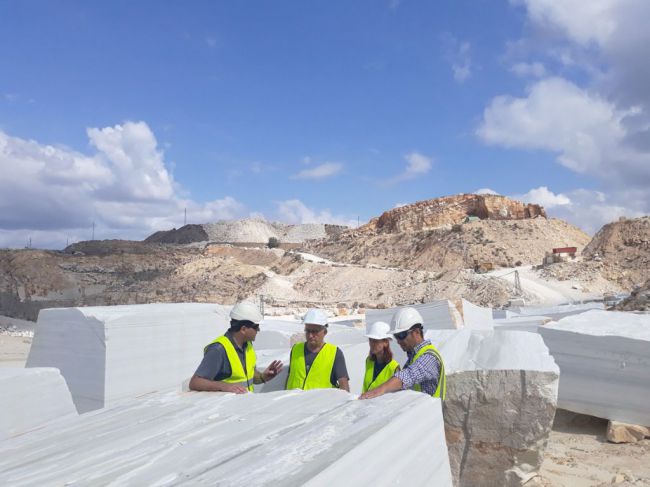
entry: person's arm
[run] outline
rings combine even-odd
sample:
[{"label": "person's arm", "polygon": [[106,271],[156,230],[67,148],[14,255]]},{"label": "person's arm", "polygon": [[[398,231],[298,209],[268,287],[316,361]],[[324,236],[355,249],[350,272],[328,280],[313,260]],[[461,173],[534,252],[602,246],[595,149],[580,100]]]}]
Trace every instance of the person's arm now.
[{"label": "person's arm", "polygon": [[338,379],[338,382],[339,388],[344,390],[350,393],[349,380],[350,379],[342,377]]},{"label": "person's arm", "polygon": [[403,385],[401,380],[397,376],[393,376],[387,381],[378,387],[359,396],[359,399],[363,400],[378,397],[384,394],[389,393],[395,392],[401,390]]},{"label": "person's arm", "polygon": [[240,394],[248,392],[246,388],[240,385],[232,384],[212,379],[218,377],[228,377],[231,373],[229,364],[225,350],[222,345],[217,343],[209,347],[195,373],[191,379],[189,385],[189,389],[195,391],[213,391],[228,392]]},{"label": "person's arm", "polygon": [[278,360],[274,360],[263,372],[259,372],[256,368],[254,379],[255,384],[265,383],[273,379],[279,374],[283,367],[282,362]]},{"label": "person's arm", "polygon": [[349,374],[348,374],[344,355],[340,348],[337,348],[334,364],[332,372],[332,376],[335,378],[339,388],[344,390],[348,392],[350,391],[349,380]]},{"label": "person's arm", "polygon": [[247,393],[248,391],[245,387],[235,384],[231,384],[221,381],[216,381],[208,379],[195,375],[191,379],[189,385],[190,390],[197,391],[225,392],[229,392],[239,394]]}]

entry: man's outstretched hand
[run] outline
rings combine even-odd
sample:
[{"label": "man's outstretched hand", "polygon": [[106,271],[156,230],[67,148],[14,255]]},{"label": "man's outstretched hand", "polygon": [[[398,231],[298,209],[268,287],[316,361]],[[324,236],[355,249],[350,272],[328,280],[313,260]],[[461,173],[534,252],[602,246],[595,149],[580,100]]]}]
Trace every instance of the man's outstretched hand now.
[{"label": "man's outstretched hand", "polygon": [[275,377],[279,374],[283,367],[283,363],[279,360],[275,360],[263,371],[262,376],[264,381],[267,382]]}]

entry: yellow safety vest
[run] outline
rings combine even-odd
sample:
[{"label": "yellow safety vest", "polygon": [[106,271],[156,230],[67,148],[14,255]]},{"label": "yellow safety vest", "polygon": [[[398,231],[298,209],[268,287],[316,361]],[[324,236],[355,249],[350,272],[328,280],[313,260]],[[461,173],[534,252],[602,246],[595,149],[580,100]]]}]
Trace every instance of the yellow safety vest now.
[{"label": "yellow safety vest", "polygon": [[399,368],[399,363],[392,359],[382,370],[374,380],[373,379],[375,362],[368,357],[366,360],[366,366],[364,380],[362,389],[362,393],[372,390],[389,380]]},{"label": "yellow safety vest", "polygon": [[204,348],[204,354],[206,353],[209,346],[215,343],[220,343],[225,349],[231,370],[231,376],[221,381],[232,384],[243,384],[251,392],[253,392],[254,377],[256,362],[256,355],[251,342],[246,342],[245,349],[246,374],[239,356],[234,347],[230,339],[224,335],[214,340]]},{"label": "yellow safety vest", "polygon": [[305,342],[294,344],[291,351],[290,366],[289,375],[286,386],[286,390],[295,389],[301,389],[306,390],[324,388],[334,388],[330,380],[337,350],[336,346],[326,343],[317,354],[310,368],[308,373],[306,372],[305,355]]},{"label": "yellow safety vest", "polygon": [[[444,400],[446,396],[446,378],[444,364],[442,357],[437,349],[432,345],[426,345],[420,349],[417,353],[411,360],[407,361],[406,368],[413,363],[421,356],[426,353],[429,353],[435,356],[439,362],[440,366],[440,374],[436,390],[432,396],[433,397],[438,397]],[[415,384],[414,390],[421,392],[421,388],[419,384]]]}]

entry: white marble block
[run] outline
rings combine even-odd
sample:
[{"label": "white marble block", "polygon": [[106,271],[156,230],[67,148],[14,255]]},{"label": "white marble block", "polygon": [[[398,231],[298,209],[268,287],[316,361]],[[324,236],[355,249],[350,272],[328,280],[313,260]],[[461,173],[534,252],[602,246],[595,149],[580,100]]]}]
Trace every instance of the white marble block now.
[{"label": "white marble block", "polygon": [[[452,302],[447,300],[438,300],[429,303],[409,305],[417,310],[422,316],[424,322],[423,325],[425,329],[457,329],[463,327],[463,320],[458,310]],[[393,315],[401,307],[395,307],[384,309],[370,309],[366,310],[366,325],[368,326],[376,321],[383,321],[390,324]]]},{"label": "white marble block", "polygon": [[193,374],[203,355],[203,347],[226,330],[229,322],[229,307],[207,304],[150,304],[142,305],[45,309],[40,312],[31,349],[25,367],[56,367],[60,370],[68,385],[78,412],[82,413],[107,406],[121,399],[178,386]]},{"label": "white marble block", "polygon": [[443,404],[447,441],[451,466],[456,486],[478,487],[485,486],[519,486],[539,472],[556,408],[559,370],[539,335],[525,332],[507,331],[472,331],[468,330],[448,331],[428,331],[426,336],[437,346],[444,360],[447,371],[447,397]]},{"label": "white marble block", "polygon": [[650,426],[650,315],[624,312],[593,310],[582,314],[567,317],[539,328],[540,333],[561,370],[558,407],[572,411],[607,419],[646,426]]},{"label": "white marble block", "polygon": [[42,426],[47,423],[64,417],[77,415],[70,393],[63,378],[57,369],[51,368],[6,368],[0,367],[0,441],[13,437]]},{"label": "white marble block", "polygon": [[295,486],[330,487],[334,485],[430,485],[449,487],[452,481],[446,447],[440,401],[416,392],[393,393],[370,401],[359,401],[346,392],[337,390],[313,390],[238,395],[218,393],[162,393],[123,402],[118,405],[67,421],[56,428],[46,428],[0,444],[0,485],[24,486],[43,485],[144,485]]}]

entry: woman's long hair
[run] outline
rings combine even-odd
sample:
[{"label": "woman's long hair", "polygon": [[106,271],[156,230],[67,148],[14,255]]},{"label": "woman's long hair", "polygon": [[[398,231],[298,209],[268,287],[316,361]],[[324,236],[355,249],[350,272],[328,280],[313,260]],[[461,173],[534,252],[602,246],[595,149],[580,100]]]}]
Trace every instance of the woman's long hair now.
[{"label": "woman's long hair", "polygon": [[381,341],[384,345],[380,353],[376,355],[371,352],[369,354],[369,358],[373,361],[379,363],[388,364],[393,358],[393,354],[390,345],[390,339],[383,339]]}]

